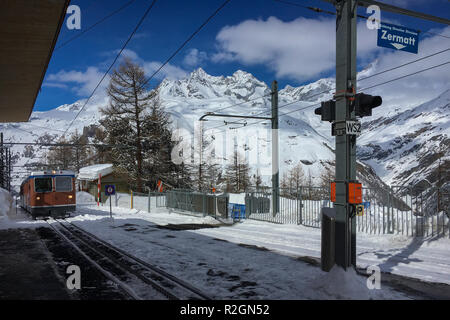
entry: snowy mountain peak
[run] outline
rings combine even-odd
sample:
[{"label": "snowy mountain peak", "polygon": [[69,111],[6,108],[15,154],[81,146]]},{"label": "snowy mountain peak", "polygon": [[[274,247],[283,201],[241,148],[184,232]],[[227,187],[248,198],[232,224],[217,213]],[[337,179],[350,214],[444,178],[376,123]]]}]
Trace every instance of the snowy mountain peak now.
[{"label": "snowy mountain peak", "polygon": [[[450,106],[450,89],[434,99],[414,108],[403,109],[395,114],[382,113],[364,121],[363,133],[358,140],[358,157],[374,168],[377,174],[381,176],[385,182],[400,184],[414,183],[426,178],[431,181],[436,181],[438,162],[436,155],[443,153],[442,161],[449,161],[450,139],[448,115]],[[171,114],[174,126],[193,132],[196,121],[207,112],[227,108],[226,113],[233,114],[254,114],[270,111],[270,89],[268,85],[251,74],[240,69],[228,76],[212,76],[199,67],[183,79],[176,80],[164,79],[158,88],[160,101],[165,110]],[[313,105],[318,102],[330,99],[334,91],[335,81],[331,78],[325,78],[303,86],[295,87],[288,85],[279,91],[280,105],[288,104],[280,115],[280,155],[281,173],[285,172],[300,162],[305,172],[318,177],[325,164],[334,161],[334,138],[331,137],[329,124],[321,121],[314,113]],[[58,138],[73,121],[66,138],[76,131],[83,132],[84,127],[97,126],[103,116],[98,110],[108,104],[108,98],[101,101],[90,101],[74,121],[85,100],[80,100],[74,103],[62,105],[55,109],[42,112],[34,112],[28,123],[0,124],[0,130],[4,132],[6,141],[25,142],[36,142],[46,137]],[[45,153],[43,148],[25,147],[17,145],[12,148],[18,165],[38,163]],[[240,137],[248,137],[255,133],[255,128],[264,129],[270,127],[264,124],[239,128],[238,132]],[[215,126],[223,123],[223,118],[209,119],[208,125]],[[270,139],[261,138],[259,147],[270,146]],[[370,74],[375,62],[360,73]],[[22,179],[18,174],[14,176],[18,183]],[[229,127],[222,128],[229,133]]]}]

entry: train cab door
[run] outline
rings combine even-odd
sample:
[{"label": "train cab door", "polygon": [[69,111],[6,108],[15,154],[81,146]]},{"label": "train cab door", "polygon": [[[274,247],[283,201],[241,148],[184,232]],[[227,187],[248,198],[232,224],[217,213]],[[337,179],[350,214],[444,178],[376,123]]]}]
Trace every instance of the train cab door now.
[{"label": "train cab door", "polygon": [[55,204],[58,205],[68,205],[72,203],[73,196],[72,194],[74,189],[73,182],[73,178],[68,176],[56,176],[54,185],[55,189],[54,196],[55,194]]},{"label": "train cab door", "polygon": [[66,201],[64,193],[60,192],[59,189],[59,185],[57,185],[59,179],[57,179],[57,175],[56,177],[53,177],[53,191],[54,201],[53,203],[58,206],[59,205],[65,205],[66,203]]}]

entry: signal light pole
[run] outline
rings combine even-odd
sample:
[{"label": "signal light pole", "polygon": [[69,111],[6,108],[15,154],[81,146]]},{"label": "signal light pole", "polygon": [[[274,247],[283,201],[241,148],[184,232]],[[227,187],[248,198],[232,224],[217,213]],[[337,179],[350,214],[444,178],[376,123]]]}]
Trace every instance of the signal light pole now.
[{"label": "signal light pole", "polygon": [[[345,269],[351,266],[356,266],[356,221],[352,207],[348,202],[348,186],[349,182],[356,181],[356,135],[350,135],[344,134],[336,136],[335,149],[336,160],[335,177],[336,202],[333,204],[336,210],[335,239],[335,261],[337,265]],[[343,121],[355,119],[355,113],[351,109],[351,99],[356,91],[356,0],[345,0],[336,4],[337,8],[336,51],[336,92],[334,97],[336,101],[336,121]]]},{"label": "signal light pole", "polygon": [[372,109],[382,104],[382,97],[366,95],[362,93],[356,94],[356,19],[358,6],[368,7],[374,5],[385,11],[407,15],[422,19],[450,25],[450,20],[398,7],[373,0],[323,0],[335,5],[337,13],[336,24],[336,92],[333,100],[323,102],[321,107],[315,110],[315,114],[320,114],[323,121],[333,122],[332,132],[336,137],[335,153],[336,157],[336,168],[335,181],[333,187],[335,191],[334,197],[335,203],[335,238],[329,240],[334,243],[335,263],[344,269],[351,267],[356,267],[356,208],[355,204],[362,200],[361,195],[361,186],[356,181],[356,134],[348,133],[349,127],[347,122],[355,122],[357,116],[362,117],[372,115]]}]

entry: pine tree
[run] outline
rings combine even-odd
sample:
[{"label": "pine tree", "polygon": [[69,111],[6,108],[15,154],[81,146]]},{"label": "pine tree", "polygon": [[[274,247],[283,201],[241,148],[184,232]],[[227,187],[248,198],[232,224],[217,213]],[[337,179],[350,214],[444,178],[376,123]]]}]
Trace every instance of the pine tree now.
[{"label": "pine tree", "polygon": [[288,179],[289,181],[289,187],[291,191],[295,193],[299,190],[302,185],[305,185],[305,176],[301,163],[299,163],[290,170]]},{"label": "pine tree", "polygon": [[47,169],[56,169],[58,168],[62,170],[74,170],[73,161],[73,152],[72,147],[67,144],[71,143],[63,137],[56,142],[62,146],[51,147],[45,156],[46,156]]},{"label": "pine tree", "polygon": [[[100,112],[105,116],[101,122],[104,130],[104,143],[111,145],[103,156],[110,159],[118,171],[128,175],[131,186],[139,192],[144,192],[144,185],[152,189],[156,189],[157,180],[161,180],[167,185],[176,186],[179,179],[180,166],[174,164],[171,160],[171,152],[175,144],[172,140],[172,131],[170,127],[171,123],[169,115],[163,108],[159,99],[159,88],[148,91],[146,85],[146,81],[143,68],[126,58],[123,63],[113,72],[108,90],[108,94],[110,98],[110,104]],[[98,135],[103,135],[100,131]]]},{"label": "pine tree", "polygon": [[215,153],[212,145],[214,142],[214,138],[206,135],[201,122],[199,129],[195,131],[194,144],[192,147],[192,158],[188,165],[193,187],[199,191],[211,191],[212,188],[217,188],[222,181],[222,170],[219,164],[215,160]]},{"label": "pine tree", "polygon": [[323,163],[323,170],[321,171],[320,180],[320,187],[327,189],[330,188],[330,184],[334,181],[334,172],[335,168],[334,166],[334,162],[327,162]]},{"label": "pine tree", "polygon": [[131,181],[135,186],[139,192],[143,192],[143,138],[144,134],[143,129],[145,123],[150,117],[148,111],[148,107],[151,100],[155,98],[155,90],[148,91],[145,85],[146,81],[144,70],[138,65],[126,58],[117,69],[113,71],[107,92],[110,99],[109,105],[105,108],[101,109],[102,114],[105,116],[101,123],[106,130],[108,144],[123,145],[130,147],[126,150],[123,148],[115,147],[111,148],[111,153],[114,164],[128,173]]},{"label": "pine tree", "polygon": [[227,182],[227,191],[229,192],[233,191],[234,192],[244,192],[250,185],[250,169],[248,164],[245,158],[238,151],[234,151],[231,163],[227,165],[225,174],[225,178]]},{"label": "pine tree", "polygon": [[256,187],[256,191],[259,192],[261,187],[262,187],[263,181],[262,183],[262,178],[260,174],[259,170],[258,168],[256,172],[252,177],[252,182],[255,186]]},{"label": "pine tree", "polygon": [[73,143],[72,152],[72,159],[73,157],[72,166],[76,172],[79,172],[80,168],[88,164],[88,158],[89,154],[88,151],[88,147],[84,145],[88,142],[86,135],[80,135],[77,129],[74,134],[70,137],[69,141],[72,145]]}]

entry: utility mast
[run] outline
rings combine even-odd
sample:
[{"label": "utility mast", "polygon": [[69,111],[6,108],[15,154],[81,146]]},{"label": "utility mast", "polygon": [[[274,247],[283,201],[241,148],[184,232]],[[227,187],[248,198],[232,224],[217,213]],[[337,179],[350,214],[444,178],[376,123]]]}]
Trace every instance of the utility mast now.
[{"label": "utility mast", "polygon": [[335,5],[337,14],[336,23],[336,91],[333,100],[322,102],[322,106],[316,109],[315,113],[321,115],[321,120],[332,122],[332,135],[336,136],[335,152],[336,156],[336,170],[335,181],[331,187],[331,198],[334,203],[335,217],[334,227],[335,233],[334,239],[328,239],[327,243],[332,243],[334,248],[334,262],[339,266],[345,269],[356,266],[356,205],[362,201],[362,186],[356,180],[356,139],[361,127],[355,117],[371,116],[373,108],[381,105],[382,101],[381,97],[357,93],[356,74],[356,22],[358,5],[366,7],[376,5],[379,9],[445,24],[450,24],[450,20],[385,4],[381,2],[370,0],[323,0]]}]

